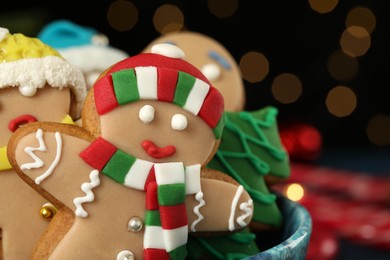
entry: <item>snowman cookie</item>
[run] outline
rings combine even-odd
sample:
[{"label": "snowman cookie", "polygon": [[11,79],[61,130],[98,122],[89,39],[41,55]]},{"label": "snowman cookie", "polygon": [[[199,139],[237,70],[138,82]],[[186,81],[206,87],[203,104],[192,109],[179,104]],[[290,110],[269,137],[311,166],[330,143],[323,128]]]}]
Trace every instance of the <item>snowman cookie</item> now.
[{"label": "snowman cookie", "polygon": [[71,123],[80,116],[82,102],[86,95],[85,83],[82,73],[63,59],[54,49],[35,38],[29,38],[20,33],[12,34],[5,28],[0,28],[0,176],[0,216],[1,242],[0,251],[1,259],[27,259],[33,250],[33,248],[55,212],[55,208],[21,179],[12,168],[7,156],[7,144],[13,133],[24,124],[40,121],[52,121],[66,123]]},{"label": "snowman cookie", "polygon": [[250,223],[253,212],[252,200],[247,191],[229,176],[217,171],[204,168],[218,148],[224,124],[224,100],[219,92],[196,67],[183,60],[184,52],[171,44],[156,44],[150,53],[140,54],[116,63],[102,74],[87,95],[82,112],[82,126],[53,123],[31,123],[17,130],[8,145],[8,152],[12,164],[24,180],[57,207],[58,211],[32,255],[33,259],[184,259],[187,254],[186,246],[189,233],[201,236],[234,232],[245,228]]}]

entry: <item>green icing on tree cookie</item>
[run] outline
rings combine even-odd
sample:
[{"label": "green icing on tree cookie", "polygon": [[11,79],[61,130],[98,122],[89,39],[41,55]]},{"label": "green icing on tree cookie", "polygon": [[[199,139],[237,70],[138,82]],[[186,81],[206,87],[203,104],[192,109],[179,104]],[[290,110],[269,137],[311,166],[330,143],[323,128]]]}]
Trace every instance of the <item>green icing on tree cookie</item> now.
[{"label": "green icing on tree cookie", "polygon": [[253,222],[273,226],[279,228],[282,223],[282,217],[279,209],[276,204],[276,196],[270,192],[265,182],[264,176],[268,174],[281,178],[287,178],[290,173],[289,161],[288,156],[281,143],[276,121],[277,109],[269,106],[257,111],[251,112],[244,111],[240,112],[225,112],[225,127],[223,131],[220,145],[216,154],[207,167],[221,171],[231,176],[241,184],[249,193],[254,201],[254,211]]}]

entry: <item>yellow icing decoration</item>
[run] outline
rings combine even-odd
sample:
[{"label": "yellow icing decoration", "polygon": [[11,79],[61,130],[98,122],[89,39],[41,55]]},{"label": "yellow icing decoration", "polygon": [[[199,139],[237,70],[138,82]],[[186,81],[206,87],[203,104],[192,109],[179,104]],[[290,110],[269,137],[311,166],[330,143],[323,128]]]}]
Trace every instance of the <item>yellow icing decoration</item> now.
[{"label": "yellow icing decoration", "polygon": [[0,147],[0,171],[7,170],[11,169],[12,167],[9,162],[8,160],[7,153],[7,148],[5,145],[4,147]]},{"label": "yellow icing decoration", "polygon": [[70,115],[66,115],[65,117],[61,122],[61,123],[70,124],[75,124],[73,120]]},{"label": "yellow icing decoration", "polygon": [[37,38],[33,38],[27,37],[20,33],[12,34],[8,34],[0,43],[0,62],[8,62],[26,58],[41,58],[47,56],[56,56],[63,59],[61,55],[53,48],[43,43]]}]

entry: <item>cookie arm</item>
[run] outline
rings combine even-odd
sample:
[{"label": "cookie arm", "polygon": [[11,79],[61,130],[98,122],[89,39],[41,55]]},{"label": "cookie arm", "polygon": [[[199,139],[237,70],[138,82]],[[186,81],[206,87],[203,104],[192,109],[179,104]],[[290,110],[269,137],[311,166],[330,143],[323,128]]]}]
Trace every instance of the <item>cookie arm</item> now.
[{"label": "cookie arm", "polygon": [[253,213],[253,206],[251,197],[245,189],[240,185],[220,180],[202,178],[201,181],[202,192],[203,196],[199,194],[191,195],[187,196],[186,203],[189,226],[189,232],[200,232],[204,231],[211,232],[230,232],[244,228],[251,221]]},{"label": "cookie arm", "polygon": [[78,157],[78,152],[89,144],[92,138],[88,132],[75,125],[56,123],[39,123],[31,123],[18,129],[11,138],[7,148],[8,155],[10,159],[11,164],[20,177],[47,199],[60,208],[62,204],[59,201],[73,209],[74,205],[70,198],[57,198],[56,189],[65,188],[70,189],[74,188],[78,195],[81,187],[71,187],[70,178],[75,178],[71,172],[83,172],[80,168],[85,168],[86,175],[80,178],[88,178],[88,175],[91,170],[89,166],[85,165]]}]

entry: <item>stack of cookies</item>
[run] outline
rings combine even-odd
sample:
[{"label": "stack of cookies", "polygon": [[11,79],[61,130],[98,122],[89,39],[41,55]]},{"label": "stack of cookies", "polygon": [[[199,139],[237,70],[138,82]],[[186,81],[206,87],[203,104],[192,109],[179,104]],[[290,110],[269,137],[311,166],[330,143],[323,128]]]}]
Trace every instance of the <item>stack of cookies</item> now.
[{"label": "stack of cookies", "polygon": [[[0,28],[1,65],[6,69],[0,71],[0,116],[3,126],[0,130],[3,134],[1,160],[1,186],[0,201],[3,205],[0,221],[2,235],[1,254],[4,259],[237,259],[256,254],[263,249],[256,238],[263,232],[277,232],[282,227],[283,218],[276,202],[276,197],[269,188],[270,183],[287,178],[289,174],[289,161],[279,139],[276,108],[268,107],[255,111],[243,111],[245,93],[238,67],[227,50],[217,42],[201,34],[181,33],[169,35],[150,44],[141,54],[125,58],[107,67],[88,88],[82,70],[62,57],[57,50],[38,39],[10,33],[6,28]],[[191,51],[202,51],[203,42],[210,49],[205,59],[211,64],[202,67],[188,55],[201,56],[188,50],[185,43],[195,41],[190,37],[197,37],[198,48]]]}]

